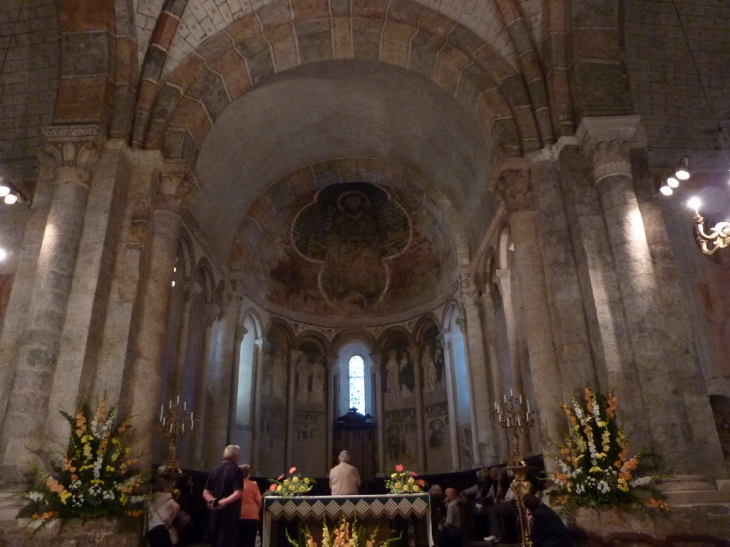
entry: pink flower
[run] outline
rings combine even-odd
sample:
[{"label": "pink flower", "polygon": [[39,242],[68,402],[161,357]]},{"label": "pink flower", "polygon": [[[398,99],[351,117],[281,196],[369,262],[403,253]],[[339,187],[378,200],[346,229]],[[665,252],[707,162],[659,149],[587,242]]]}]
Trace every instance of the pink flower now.
[{"label": "pink flower", "polygon": [[270,491],[274,491],[275,490],[277,485],[275,484],[271,484],[269,488]]},{"label": "pink flower", "polygon": [[295,467],[291,467],[289,471],[289,474],[292,474],[296,472],[297,468]]},{"label": "pink flower", "polygon": [[285,476],[285,474],[281,474],[277,479],[278,480],[282,480]]},{"label": "pink flower", "polygon": [[425,481],[423,479],[419,479],[419,481],[418,482],[421,487],[425,487],[426,485]]},{"label": "pink flower", "polygon": [[412,477],[416,477],[418,475],[415,472],[411,471],[409,472]]},{"label": "pink flower", "polygon": [[399,473],[403,472],[404,470],[404,466],[401,464],[397,464],[395,467],[395,471]]}]

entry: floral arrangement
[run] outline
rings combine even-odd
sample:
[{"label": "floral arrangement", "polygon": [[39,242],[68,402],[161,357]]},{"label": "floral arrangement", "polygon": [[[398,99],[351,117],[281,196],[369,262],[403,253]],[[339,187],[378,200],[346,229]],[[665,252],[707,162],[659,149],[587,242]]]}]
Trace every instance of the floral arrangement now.
[{"label": "floral arrangement", "polygon": [[[286,536],[290,544],[294,547],[375,547],[375,538],[378,531],[377,526],[370,536],[367,536],[364,527],[357,524],[357,518],[351,525],[346,519],[344,515],[339,518],[337,527],[330,531],[327,525],[326,518],[323,522],[322,543],[318,546],[307,526],[301,528],[300,532],[302,539],[296,540],[290,537],[288,530],[286,532]],[[381,543],[377,547],[386,547],[401,538],[402,534],[397,537],[391,538]]]},{"label": "floral arrangement", "polygon": [[285,473],[281,475],[276,479],[268,479],[272,483],[265,495],[290,496],[302,495],[311,490],[316,482],[313,478],[304,477],[296,473],[296,466],[289,469],[288,478]]},{"label": "floral arrangement", "polygon": [[63,456],[62,463],[51,463],[53,473],[48,473],[36,468],[37,485],[21,496],[30,501],[21,511],[18,517],[28,517],[45,525],[50,519],[75,517],[88,518],[126,516],[139,516],[143,514],[143,504],[148,497],[137,492],[146,480],[133,466],[137,461],[129,457],[133,446],[127,441],[126,432],[131,426],[129,419],[116,426],[117,407],[106,413],[106,402],[102,400],[93,416],[87,408],[80,409],[75,416],[60,412],[72,426],[67,451]]},{"label": "floral arrangement", "polygon": [[389,490],[391,494],[405,494],[422,492],[426,486],[425,480],[417,478],[416,472],[405,470],[403,465],[399,464],[395,466],[394,472],[390,475],[390,479],[386,480],[385,485]]},{"label": "floral arrangement", "polygon": [[606,398],[586,387],[583,405],[573,398],[573,407],[560,403],[570,422],[570,428],[563,444],[558,444],[560,456],[553,456],[558,462],[561,471],[550,473],[558,489],[552,493],[552,502],[570,510],[580,507],[636,506],[650,506],[665,510],[669,507],[661,499],[655,487],[656,476],[638,476],[639,466],[647,468],[648,456],[638,454],[629,458],[628,438],[616,420],[616,398],[612,393]]}]

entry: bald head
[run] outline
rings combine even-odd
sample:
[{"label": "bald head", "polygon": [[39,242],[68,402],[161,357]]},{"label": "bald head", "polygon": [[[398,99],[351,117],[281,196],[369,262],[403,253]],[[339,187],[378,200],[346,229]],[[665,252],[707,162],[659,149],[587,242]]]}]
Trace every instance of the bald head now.
[{"label": "bald head", "polygon": [[452,500],[456,498],[457,497],[457,493],[455,489],[453,488],[447,488],[445,491],[445,495],[447,500]]}]

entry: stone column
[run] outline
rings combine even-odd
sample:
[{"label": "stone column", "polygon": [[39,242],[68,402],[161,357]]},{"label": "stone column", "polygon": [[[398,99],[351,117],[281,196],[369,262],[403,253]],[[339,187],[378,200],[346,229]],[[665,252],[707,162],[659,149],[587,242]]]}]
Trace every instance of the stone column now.
[{"label": "stone column", "polygon": [[417,461],[420,472],[425,472],[426,468],[425,433],[424,405],[422,379],[421,363],[422,363],[420,351],[426,348],[420,348],[414,345],[409,348],[409,351],[413,357],[414,361],[414,390],[416,410],[417,438],[418,451],[417,452]]},{"label": "stone column", "polygon": [[254,389],[252,400],[252,450],[251,463],[252,469],[258,469],[258,465],[259,449],[258,445],[260,436],[260,420],[261,384],[263,376],[262,372],[267,365],[270,354],[271,344],[264,338],[256,338],[255,343],[257,348],[254,372],[254,379],[253,383]]},{"label": "stone column", "polygon": [[327,423],[326,431],[327,435],[326,450],[325,466],[329,471],[329,467],[332,463],[334,438],[334,424],[337,412],[334,406],[334,397],[335,393],[338,388],[334,382],[334,371],[337,364],[337,355],[331,355],[327,361],[327,405],[326,415]]},{"label": "stone column", "polygon": [[[540,245],[537,215],[534,209],[528,170],[503,172],[496,189],[506,202],[512,239],[515,247],[515,258],[514,271],[520,286],[521,304],[525,322],[530,369],[538,407],[541,438],[544,452],[549,452],[551,445],[561,439],[565,421],[564,415],[557,402],[563,399],[562,382],[551,326],[552,322]],[[552,459],[546,459],[546,466],[551,467]]]},{"label": "stone column", "polygon": [[147,257],[147,275],[138,301],[139,309],[133,362],[128,387],[131,414],[135,416],[135,431],[137,439],[137,449],[144,466],[152,463],[154,457],[153,450],[155,438],[154,426],[162,389],[162,355],[167,327],[172,278],[181,224],[180,211],[193,192],[194,184],[190,174],[185,171],[168,171],[160,174],[160,184],[151,221],[151,233]]},{"label": "stone column", "polygon": [[442,333],[443,341],[445,378],[446,382],[449,419],[449,431],[452,465],[452,471],[457,471],[461,469],[458,428],[459,426],[459,419],[456,408],[456,390],[453,376],[452,353],[452,336],[450,331],[445,331]]},{"label": "stone column", "polygon": [[382,360],[382,353],[372,353],[370,355],[373,368],[375,372],[375,388],[373,396],[376,406],[376,421],[378,450],[377,454],[378,460],[378,472],[384,475],[385,471],[385,420],[383,398]]},{"label": "stone column", "polygon": [[216,350],[214,354],[214,360],[211,370],[210,386],[211,402],[207,423],[202,425],[208,429],[208,445],[206,451],[206,459],[209,465],[219,462],[223,451],[228,442],[228,434],[231,399],[231,385],[233,376],[234,356],[236,349],[236,339],[240,301],[240,295],[227,287],[223,294],[222,309],[219,319],[219,327]]},{"label": "stone column", "polygon": [[472,273],[462,273],[460,277],[460,295],[465,315],[466,323],[465,343],[467,347],[469,374],[472,386],[471,403],[476,424],[477,436],[474,441],[474,466],[497,463],[497,453],[495,448],[496,434],[490,411],[493,401],[491,397],[487,377],[487,370],[488,366],[485,353],[482,321],[479,313],[478,294]]},{"label": "stone column", "polygon": [[[584,118],[577,133],[583,153],[589,157],[598,191],[609,240],[615,270],[627,323],[629,339],[643,395],[643,413],[629,417],[633,421],[647,424],[652,446],[660,455],[667,472],[685,475],[694,473],[726,478],[726,473],[717,436],[707,429],[696,430],[687,403],[697,394],[685,394],[685,389],[691,389],[689,379],[698,365],[694,347],[673,347],[679,337],[672,329],[670,318],[665,319],[659,279],[656,274],[632,178],[630,148],[639,127],[639,116]],[[695,452],[702,445],[703,457],[698,459]],[[676,353],[682,350],[684,358],[678,359]]]},{"label": "stone column", "polygon": [[[522,375],[522,365],[518,348],[516,329],[516,320],[512,287],[512,270],[506,269],[497,269],[495,271],[504,309],[505,317],[505,323],[510,365],[511,378],[512,382],[511,386],[517,393],[524,393],[524,385]],[[507,383],[503,382],[502,390],[507,389]]]},{"label": "stone column", "polygon": [[291,349],[290,353],[287,396],[286,437],[285,446],[286,446],[285,455],[285,466],[287,470],[292,467],[294,462],[293,447],[295,434],[294,429],[294,410],[296,395],[296,364],[303,354],[301,350]]},{"label": "stone column", "polygon": [[173,389],[170,395],[172,396],[182,394],[184,379],[184,368],[186,363],[187,349],[189,337],[190,311],[194,295],[202,293],[202,289],[192,278],[183,288],[183,301],[181,322],[179,327],[177,355],[172,376],[173,378]]},{"label": "stone column", "polygon": [[471,375],[470,360],[468,348],[468,340],[466,334],[465,322],[462,309],[462,315],[455,322],[459,327],[462,334],[462,338],[464,345],[464,349],[466,365],[469,402],[470,416],[470,423],[472,458],[472,467],[476,468],[482,466],[478,435],[477,412],[474,395],[473,379]]},{"label": "stone column", "polygon": [[237,444],[236,436],[237,426],[238,387],[240,380],[239,376],[240,372],[240,348],[243,340],[248,331],[243,325],[237,325],[236,329],[232,355],[232,360],[230,380],[228,384],[224,389],[227,389],[229,393],[228,418],[228,424],[226,445]]},{"label": "stone column", "polygon": [[199,469],[206,469],[204,445],[206,440],[205,436],[206,426],[208,417],[207,396],[209,389],[209,384],[212,374],[212,363],[211,352],[213,323],[221,310],[216,304],[210,303],[206,305],[206,317],[204,337],[203,360],[200,373],[198,377],[194,400],[191,409],[194,413],[194,417],[197,423],[192,437],[193,449],[193,467]]},{"label": "stone column", "polygon": [[[491,290],[492,286],[489,280],[487,289],[482,295],[482,300],[488,357],[488,361],[491,366],[492,404],[500,399],[501,394],[505,393],[505,388],[502,377],[502,373],[497,348],[497,329],[495,317],[494,300]],[[497,455],[497,461],[502,462],[507,461],[509,454],[509,450],[504,435],[494,429],[497,434],[495,440],[495,448]],[[490,413],[492,410],[492,406],[490,406]]]},{"label": "stone column", "polygon": [[16,471],[25,466],[33,451],[42,447],[44,426],[47,416],[51,385],[59,352],[59,348],[84,222],[92,171],[105,137],[98,126],[81,127],[52,127],[43,131],[46,138],[45,153],[51,155],[56,165],[55,189],[39,254],[32,295],[27,312],[27,323],[18,350],[17,365],[9,394],[0,443],[0,458],[5,465],[15,466]]}]

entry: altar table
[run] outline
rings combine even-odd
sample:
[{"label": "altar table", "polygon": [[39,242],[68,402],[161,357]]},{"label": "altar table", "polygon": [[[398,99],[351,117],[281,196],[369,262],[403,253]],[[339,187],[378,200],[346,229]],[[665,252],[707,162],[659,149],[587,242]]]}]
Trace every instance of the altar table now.
[{"label": "altar table", "polygon": [[349,519],[356,517],[360,520],[370,517],[385,517],[392,519],[397,516],[405,518],[413,516],[426,519],[426,528],[429,547],[434,545],[431,530],[431,507],[430,496],[424,492],[419,494],[344,496],[298,496],[294,497],[268,496],[263,497],[263,524],[262,547],[270,547],[272,520],[300,518],[304,520],[311,518],[322,520],[326,517],[337,519],[343,515]]}]

